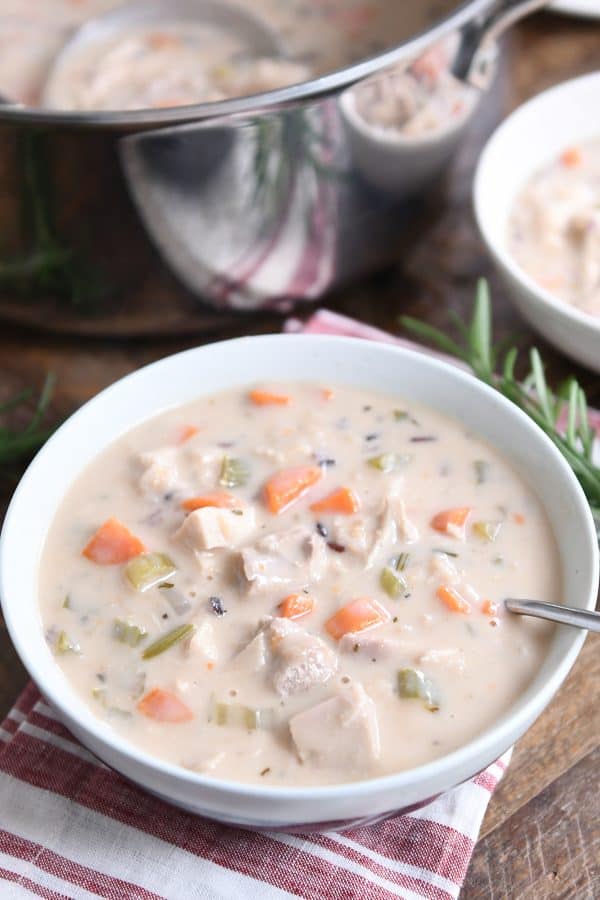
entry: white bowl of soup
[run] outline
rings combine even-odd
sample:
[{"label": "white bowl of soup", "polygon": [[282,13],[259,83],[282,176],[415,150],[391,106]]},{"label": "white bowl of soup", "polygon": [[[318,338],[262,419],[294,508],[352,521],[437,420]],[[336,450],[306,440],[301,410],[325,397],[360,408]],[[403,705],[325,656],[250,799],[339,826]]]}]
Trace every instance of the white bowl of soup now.
[{"label": "white bowl of soup", "polygon": [[597,588],[599,554],[587,502],[569,467],[545,435],[519,409],[471,376],[425,355],[349,338],[273,335],[216,343],[166,358],[121,380],[89,402],[63,424],[30,465],[12,499],[1,538],[0,566],[3,613],[23,664],[63,722],[100,759],[149,791],[183,808],[221,821],[259,828],[331,827],[375,819],[426,801],[486,768],[528,728],[557,691],[583,645],[584,633],[510,615],[502,608],[504,596],[528,596],[593,609]]},{"label": "white bowl of soup", "polygon": [[474,208],[480,232],[517,308],[535,329],[569,356],[595,371],[600,371],[600,129],[597,113],[600,90],[600,73],[592,73],[547,90],[515,110],[492,135],[480,158],[474,184]]}]

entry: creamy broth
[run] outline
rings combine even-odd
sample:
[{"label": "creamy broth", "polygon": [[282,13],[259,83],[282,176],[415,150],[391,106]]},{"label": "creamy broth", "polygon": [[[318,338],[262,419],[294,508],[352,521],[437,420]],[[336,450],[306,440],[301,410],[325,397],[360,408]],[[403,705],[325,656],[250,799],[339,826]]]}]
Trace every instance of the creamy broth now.
[{"label": "creamy broth", "polygon": [[557,600],[560,582],[556,546],[538,500],[496,452],[459,424],[399,398],[346,388],[296,383],[206,397],[145,422],[103,451],[77,480],[60,507],[47,538],[40,571],[41,614],[48,643],[66,677],[92,710],[125,738],[154,755],[194,770],[235,780],[283,785],[341,782],[395,772],[432,760],[458,747],[491,725],[519,697],[541,665],[552,630],[547,624],[505,614],[500,601],[510,595]]},{"label": "creamy broth", "polygon": [[[217,99],[276,88],[315,75],[322,74],[384,50],[421,31],[458,5],[450,0],[433,0],[396,4],[380,0],[237,0],[237,4],[265,21],[283,39],[289,60],[264,60],[256,71],[257,60],[250,60],[230,36],[211,28],[210,42],[194,25],[180,26],[175,21],[158,30],[171,40],[157,40],[157,29],[142,28],[91,50],[79,59],[73,59],[58,78],[49,97],[51,105],[74,109],[85,108],[111,109],[173,105]],[[26,6],[15,0],[0,0],[0,47],[11,51],[0,55],[0,91],[25,103],[39,103],[50,62],[77,25],[122,4],[122,0],[50,0]],[[234,69],[227,77],[211,78],[211,71],[219,68]],[[138,90],[126,84],[130,76]],[[203,60],[208,42],[211,50]]]},{"label": "creamy broth", "polygon": [[517,197],[509,223],[508,239],[509,249],[516,260],[535,281],[559,299],[592,316],[600,316],[600,138],[581,145],[567,148],[557,159],[537,173],[527,184]]}]

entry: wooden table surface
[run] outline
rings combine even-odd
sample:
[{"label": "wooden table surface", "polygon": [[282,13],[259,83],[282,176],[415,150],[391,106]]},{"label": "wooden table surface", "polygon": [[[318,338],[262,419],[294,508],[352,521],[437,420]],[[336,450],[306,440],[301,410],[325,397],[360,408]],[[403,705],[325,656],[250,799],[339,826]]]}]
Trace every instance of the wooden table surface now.
[{"label": "wooden table surface", "polygon": [[[600,898],[600,796],[597,783],[600,766],[600,645],[590,636],[572,672],[557,697],[516,748],[508,774],[490,804],[462,895],[465,900],[517,898]],[[475,279],[483,273],[491,279],[495,302],[495,322],[498,337],[510,335],[522,348],[530,346],[535,338],[514,313],[487,260],[471,217],[469,193],[474,164],[484,140],[505,114],[529,96],[559,81],[593,69],[600,64],[600,23],[542,14],[517,27],[507,39],[499,78],[455,164],[449,208],[429,236],[406,261],[329,299],[328,306],[393,331],[400,310],[444,326],[449,307],[464,315],[470,304]],[[5,324],[0,330],[0,398],[31,384],[40,384],[47,370],[55,371],[59,384],[49,417],[58,420],[109,383],[145,363],[198,342],[191,338],[131,340],[84,340],[48,335]],[[26,675],[13,650],[0,619],[0,720],[26,682]],[[600,407],[600,378],[577,368],[536,338],[556,379],[573,370]],[[246,320],[237,318],[229,328],[219,327],[213,338],[280,329],[280,318],[269,315]],[[9,497],[10,486],[0,487],[0,513]]]}]

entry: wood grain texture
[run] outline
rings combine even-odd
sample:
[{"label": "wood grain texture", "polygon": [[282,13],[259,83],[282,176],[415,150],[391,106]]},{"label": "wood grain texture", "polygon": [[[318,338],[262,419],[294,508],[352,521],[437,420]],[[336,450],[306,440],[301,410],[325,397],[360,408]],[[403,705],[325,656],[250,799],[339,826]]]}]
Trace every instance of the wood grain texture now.
[{"label": "wood grain texture", "polygon": [[[537,900],[541,898],[588,900],[600,896],[600,802],[598,795],[600,716],[600,641],[589,637],[579,658],[558,696],[516,747],[510,770],[490,804],[463,893],[464,900]],[[538,16],[516,29],[507,41],[503,61],[494,92],[487,99],[455,163],[446,206],[438,223],[395,267],[358,283],[328,299],[327,306],[393,331],[401,311],[424,318],[439,326],[447,325],[449,308],[464,316],[471,302],[475,278],[482,274],[489,276],[495,299],[495,326],[498,337],[509,337],[524,349],[535,343],[541,348],[555,380],[575,371],[600,407],[600,379],[570,363],[530,332],[514,312],[487,259],[472,218],[470,188],[474,167],[483,143],[504,115],[526,98],[553,83],[596,68],[600,59],[600,24],[548,15]],[[58,390],[49,415],[56,422],[112,381],[139,366],[197,343],[190,330],[179,337],[133,341],[99,339],[86,341],[29,331],[15,325],[5,325],[0,331],[0,400],[26,385],[41,383],[47,369],[58,374]],[[27,679],[0,621],[0,718],[9,707]],[[275,314],[220,319],[210,331],[210,339],[279,329],[282,321]],[[0,487],[2,507],[9,498],[11,484]]]}]

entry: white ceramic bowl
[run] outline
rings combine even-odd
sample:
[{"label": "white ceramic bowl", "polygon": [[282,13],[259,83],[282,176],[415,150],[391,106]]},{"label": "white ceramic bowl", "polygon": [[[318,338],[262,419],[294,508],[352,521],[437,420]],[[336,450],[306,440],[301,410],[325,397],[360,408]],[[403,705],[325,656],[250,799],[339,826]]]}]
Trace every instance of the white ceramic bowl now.
[{"label": "white ceramic bowl", "polygon": [[574,359],[600,373],[600,319],[589,316],[557,298],[534,282],[521,268],[510,253],[507,244],[509,216],[517,194],[535,172],[558,157],[561,151],[572,144],[600,137],[600,71],[562,84],[538,95],[511,114],[494,133],[485,147],[479,161],[474,182],[474,210],[481,234],[498,269],[509,289],[512,299],[524,318],[548,340]]},{"label": "white ceramic bowl", "polygon": [[148,755],[122,738],[88,708],[56,664],[44,638],[38,607],[38,568],[45,537],[59,504],[71,483],[100,450],[137,423],[165,409],[205,394],[255,381],[310,379],[352,385],[407,396],[459,419],[497,447],[541,497],[557,539],[563,571],[563,596],[580,608],[594,608],[598,578],[598,550],[587,502],[569,467],[545,435],[516,407],[468,374],[428,356],[397,348],[349,338],[273,335],[217,343],[175,355],[128,376],[98,395],[67,420],[34,459],[17,489],[7,514],[0,544],[0,586],[4,616],[13,641],[26,668],[68,728],[102,760],[148,790],[183,808],[227,822],[265,828],[343,824],[376,817],[419,804],[470,777],[491,763],[527,729],[551,699],[571,667],[583,643],[585,633],[559,626],[541,670],[526,692],[497,723],[461,749],[419,768],[364,782],[321,787],[281,788],[238,784],[197,774]]}]

